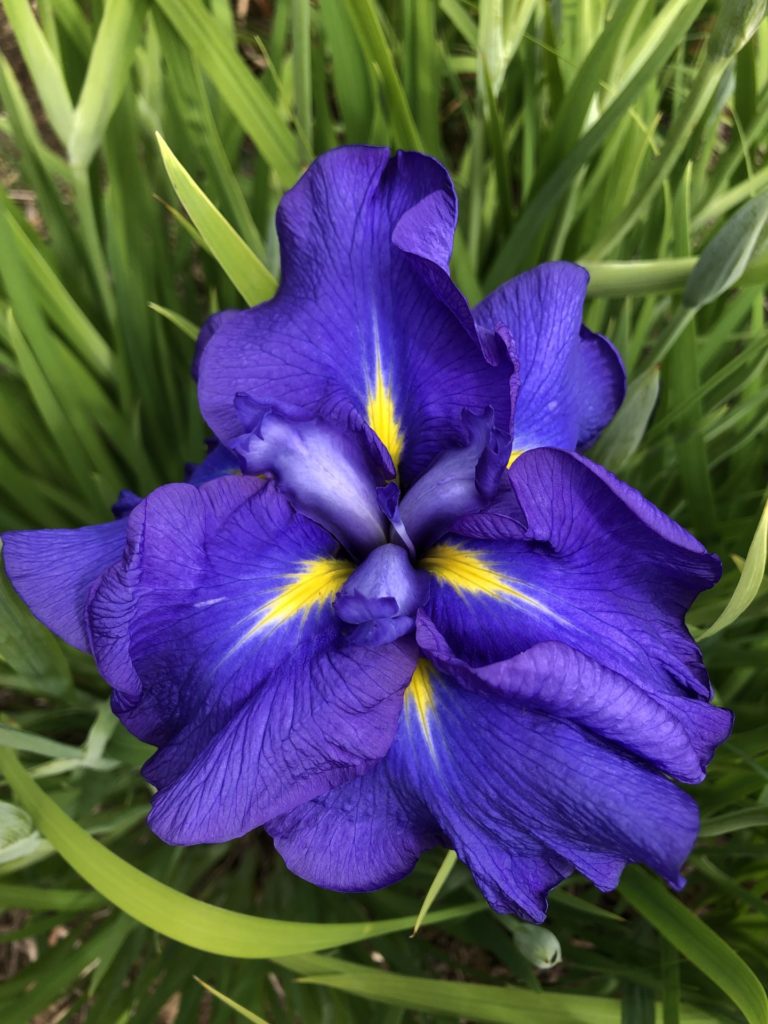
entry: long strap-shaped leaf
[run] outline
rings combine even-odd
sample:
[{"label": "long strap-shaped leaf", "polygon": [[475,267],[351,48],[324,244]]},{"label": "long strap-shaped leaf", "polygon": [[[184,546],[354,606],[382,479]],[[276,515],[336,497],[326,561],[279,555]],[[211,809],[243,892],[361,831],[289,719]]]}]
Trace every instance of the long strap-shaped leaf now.
[{"label": "long strap-shaped leaf", "polygon": [[[338,990],[378,1002],[411,1010],[462,1018],[485,1024],[620,1024],[622,1019],[621,1002],[616,998],[567,993],[534,992],[515,986],[502,986],[417,977],[360,965],[329,956],[304,956],[280,960],[283,966],[302,975],[300,982]],[[717,1019],[705,1011],[685,1005],[681,1007],[680,1024],[716,1024]]]},{"label": "long strap-shaped leaf", "polygon": [[255,305],[272,297],[277,287],[275,278],[247,244],[215,206],[180,162],[162,137],[158,134],[157,139],[164,165],[176,194],[184,206],[207,248],[249,305]]},{"label": "long strap-shaped leaf", "polygon": [[[142,924],[182,944],[223,956],[251,959],[281,957],[336,947],[382,935],[412,929],[412,916],[360,923],[326,924],[283,921],[247,915],[217,907],[184,894],[150,877],[98,842],[69,817],[31,778],[12,751],[0,747],[0,767],[18,799],[32,815],[36,825],[66,862],[89,884],[109,901]],[[483,908],[484,904],[474,902],[429,915],[425,923],[433,923],[466,916]]]},{"label": "long strap-shaped leaf", "polygon": [[768,996],[754,973],[732,948],[717,935],[710,927],[670,893],[663,884],[640,869],[633,866],[625,872],[620,887],[620,892],[664,938],[697,967],[737,1005],[750,1024],[768,1024]]},{"label": "long strap-shaped leaf", "polygon": [[215,17],[200,4],[196,5],[192,14],[187,0],[157,0],[157,6],[190,50],[191,57],[199,63],[229,109],[285,187],[292,185],[297,177],[298,162],[296,141],[270,96],[227,39]]},{"label": "long strap-shaped leaf", "polygon": [[51,126],[62,141],[66,142],[72,125],[73,107],[65,77],[28,0],[5,0],[4,8],[38,95]]},{"label": "long strap-shaped leaf", "polygon": [[606,111],[579,140],[563,158],[557,167],[538,188],[535,195],[528,203],[496,257],[484,283],[488,289],[496,287],[512,273],[522,269],[523,261],[531,255],[527,240],[538,235],[551,217],[556,205],[568,191],[578,170],[597,153],[645,87],[664,67],[674,49],[679,43],[704,5],[704,0],[669,0],[657,16],[657,22],[665,24],[654,52],[650,53]]},{"label": "long strap-shaped leaf", "polygon": [[70,162],[74,167],[87,167],[100,145],[108,125],[123,92],[134,57],[149,0],[107,0],[104,12],[91,53],[85,80],[76,106],[67,148]]}]

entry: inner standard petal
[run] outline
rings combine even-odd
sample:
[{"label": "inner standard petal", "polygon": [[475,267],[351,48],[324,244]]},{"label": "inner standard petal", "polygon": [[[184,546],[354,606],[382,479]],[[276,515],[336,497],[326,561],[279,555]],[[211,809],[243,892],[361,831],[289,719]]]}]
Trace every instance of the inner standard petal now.
[{"label": "inner standard petal", "polygon": [[480,416],[464,411],[465,446],[447,450],[437,458],[427,471],[407,492],[400,505],[400,513],[405,531],[416,549],[439,538],[461,517],[482,510],[495,496],[509,458],[511,443],[509,436],[494,428],[494,411],[489,408]]},{"label": "inner standard petal", "polygon": [[297,508],[331,532],[357,558],[387,541],[386,520],[379,507],[376,489],[384,480],[387,469],[362,429],[344,431],[321,420],[293,420],[270,409],[259,408],[251,403],[249,429],[232,443],[232,449],[241,460],[246,471],[253,474],[272,473],[281,490]]}]

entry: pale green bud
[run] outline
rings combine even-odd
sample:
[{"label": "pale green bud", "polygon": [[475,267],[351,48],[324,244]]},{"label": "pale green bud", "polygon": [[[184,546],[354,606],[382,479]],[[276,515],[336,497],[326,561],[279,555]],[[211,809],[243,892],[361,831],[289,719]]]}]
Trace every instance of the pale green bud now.
[{"label": "pale green bud", "polygon": [[546,928],[531,924],[519,923],[514,928],[512,933],[514,943],[518,950],[534,967],[544,970],[551,969],[562,961],[561,947],[558,939],[551,931]]},{"label": "pale green bud", "polygon": [[10,803],[0,801],[0,864],[14,861],[32,853],[40,846],[41,838],[34,826],[31,816],[24,810]]}]

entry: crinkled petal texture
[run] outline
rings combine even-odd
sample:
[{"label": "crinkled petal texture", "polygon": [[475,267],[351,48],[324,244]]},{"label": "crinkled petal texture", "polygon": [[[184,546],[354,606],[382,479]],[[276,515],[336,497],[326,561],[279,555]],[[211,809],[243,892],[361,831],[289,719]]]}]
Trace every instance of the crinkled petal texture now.
[{"label": "crinkled petal texture", "polygon": [[181,844],[228,840],[351,778],[383,757],[391,744],[415,658],[406,643],[387,643],[372,647],[348,641],[330,606],[354,567],[337,557],[337,541],[324,529],[295,511],[272,483],[252,478],[227,476],[198,487],[172,484],[155,491],[130,515],[126,556],[96,585],[89,604],[90,642],[99,667],[114,688],[113,709],[132,733],[160,748],[145,767],[145,775],[158,788],[149,822],[163,840]]},{"label": "crinkled petal texture", "polygon": [[422,851],[440,843],[456,849],[494,909],[538,921],[545,919],[547,891],[577,869],[604,889],[614,888],[625,863],[637,861],[652,867],[675,886],[681,885],[680,868],[695,839],[699,819],[694,802],[661,773],[687,775],[697,763],[697,753],[683,726],[666,709],[622,678],[562,644],[542,644],[478,673],[455,658],[433,626],[422,618],[418,640],[432,661],[419,663],[408,691],[396,740],[384,761],[357,779],[266,824],[291,869],[319,885],[348,891],[389,884],[409,871]]},{"label": "crinkled petal texture", "polygon": [[445,448],[463,444],[462,409],[480,414],[491,405],[498,429],[509,431],[511,413],[510,380],[512,368],[505,343],[492,332],[478,332],[465,301],[450,279],[448,269],[457,205],[449,176],[441,165],[425,155],[365,147],[350,147],[323,154],[282,200],[277,217],[283,276],[276,298],[248,311],[218,315],[204,329],[198,354],[199,396],[203,414],[220,439],[226,442],[244,431],[235,400],[241,394],[285,417],[311,418],[374,431],[396,465],[404,487],[413,482]]},{"label": "crinkled petal texture", "polygon": [[607,339],[588,330],[582,323],[583,308],[589,275],[582,267],[571,263],[557,262],[541,265],[506,282],[476,307],[474,314],[478,325],[493,330],[505,328],[511,336],[519,367],[520,380],[515,413],[514,444],[517,451],[539,446],[550,446],[570,450],[588,448],[610,421],[621,403],[625,392],[625,374],[619,354]]},{"label": "crinkled petal texture", "polygon": [[111,522],[82,528],[10,532],[3,536],[3,558],[6,571],[14,587],[36,617],[68,643],[82,650],[88,649],[85,625],[86,604],[91,587],[107,569],[120,559],[125,544],[127,522],[124,518]]},{"label": "crinkled petal texture", "polygon": [[422,560],[421,567],[431,573],[433,580],[428,612],[454,649],[475,666],[501,660],[542,641],[563,641],[646,690],[672,696],[686,692],[708,697],[710,688],[699,650],[685,627],[684,616],[697,594],[719,580],[720,563],[693,538],[632,489],[575,454],[540,447],[520,455],[508,474],[528,526],[506,515],[495,516],[494,507],[457,523],[458,532],[447,535]]}]

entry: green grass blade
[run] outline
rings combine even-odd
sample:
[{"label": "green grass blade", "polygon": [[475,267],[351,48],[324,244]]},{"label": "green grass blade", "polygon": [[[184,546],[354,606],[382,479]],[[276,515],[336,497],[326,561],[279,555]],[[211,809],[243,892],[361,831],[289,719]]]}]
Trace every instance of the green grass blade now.
[{"label": "green grass blade", "polygon": [[759,593],[766,569],[766,560],[768,553],[768,502],[766,502],[756,530],[748,551],[741,574],[728,604],[712,625],[697,636],[699,640],[715,635],[733,624],[748,609]]},{"label": "green grass blade", "polygon": [[81,890],[42,888],[38,886],[20,884],[13,882],[1,882],[0,887],[0,907],[5,909],[12,908],[34,911],[57,911],[76,912],[97,909],[104,906],[105,900],[98,893]]},{"label": "green grass blade", "polygon": [[99,377],[106,378],[113,372],[113,352],[102,334],[96,329],[58,277],[41,252],[14,218],[5,213],[18,259],[22,260],[34,285],[46,298],[46,312],[53,323],[69,341],[80,356]]},{"label": "green grass blade", "polygon": [[212,15],[201,5],[196,7],[194,17],[191,18],[186,0],[157,0],[157,5],[189,49],[191,57],[199,63],[229,109],[286,188],[294,183],[298,170],[296,143],[279,110],[260,81],[252,75],[233,49],[230,40]]},{"label": "green grass blade", "polygon": [[200,978],[195,975],[195,980],[207,991],[223,1004],[233,1010],[239,1016],[253,1024],[269,1024],[264,1018],[249,1010],[224,994]]},{"label": "green grass blade", "polygon": [[443,861],[434,878],[428,890],[413,926],[412,935],[416,935],[420,929],[423,922],[440,893],[452,871],[458,859],[455,851],[451,850],[446,853]]},{"label": "green grass blade", "polygon": [[156,137],[167,173],[175,191],[208,249],[248,304],[255,305],[270,298],[276,290],[277,282],[268,270],[213,204],[177,159],[159,133]]},{"label": "green grass blade", "polygon": [[4,8],[40,99],[51,125],[61,141],[66,142],[73,125],[73,107],[67,83],[60,66],[34,14],[29,0],[6,0]]},{"label": "green grass blade", "polygon": [[297,120],[301,145],[303,161],[308,162],[312,157],[313,121],[312,69],[311,29],[311,8],[309,0],[291,0],[291,26],[293,45],[293,66],[294,86]]},{"label": "green grass blade", "polygon": [[551,219],[559,201],[568,190],[580,167],[594,155],[647,85],[658,74],[704,4],[705,0],[682,0],[666,4],[664,16],[674,15],[669,22],[663,37],[603,115],[577,143],[537,191],[519,218],[512,232],[502,246],[487,276],[486,286],[488,290],[499,285],[513,273],[525,265],[524,253],[531,259],[530,239],[537,239]]},{"label": "green grass blade", "polygon": [[630,868],[625,872],[620,885],[620,892],[657,931],[726,994],[742,1012],[750,1024],[766,1024],[768,1020],[768,998],[765,990],[754,973],[741,957],[704,922],[694,914],[659,881],[637,868]]},{"label": "green grass blade", "polygon": [[350,11],[347,5],[337,2],[320,4],[320,13],[324,33],[332,60],[331,72],[334,90],[344,124],[347,142],[360,143],[369,141],[374,115],[373,85],[369,67]]},{"label": "green grass blade", "polygon": [[[323,986],[394,1006],[402,1006],[414,1011],[459,1017],[483,1024],[565,1024],[621,1024],[621,1006],[618,1000],[605,997],[537,992],[510,986],[502,987],[464,982],[424,979],[366,967],[358,967],[351,973],[326,973],[298,978],[301,983]],[[717,1018],[705,1012],[684,1006],[680,1024],[716,1024]]]},{"label": "green grass blade", "polygon": [[682,300],[690,307],[697,308],[713,301],[740,280],[753,257],[764,243],[768,221],[768,191],[744,204],[715,235],[704,248],[685,286]]},{"label": "green grass blade", "polygon": [[370,63],[378,68],[382,78],[384,94],[392,124],[394,144],[404,149],[421,149],[422,145],[418,130],[402,83],[396,68],[393,55],[385,34],[380,15],[372,0],[343,0],[357,31],[359,40]]},{"label": "green grass blade", "polygon": [[193,340],[197,339],[199,332],[199,328],[184,316],[172,310],[155,303],[151,302],[147,304],[151,310],[170,322],[182,332],[187,337]]},{"label": "green grass blade", "polygon": [[76,107],[67,146],[70,162],[77,167],[87,167],[99,146],[125,86],[138,42],[147,7],[148,0],[107,0],[91,54],[85,80]]},{"label": "green grass blade", "polygon": [[[32,816],[37,826],[57,851],[86,882],[131,917],[158,932],[191,947],[225,956],[253,959],[276,957],[330,948],[408,929],[412,926],[412,917],[348,924],[320,924],[274,920],[233,912],[193,898],[173,889],[142,872],[96,841],[67,815],[31,778],[11,751],[0,747],[0,768],[20,801]],[[427,919],[433,923],[465,915],[483,906],[476,903],[433,914]]]},{"label": "green grass blade", "polygon": [[660,370],[658,366],[653,366],[643,373],[630,384],[624,401],[617,414],[601,436],[592,454],[595,460],[609,468],[612,472],[619,473],[639,448],[646,431],[658,399],[660,384]]}]

